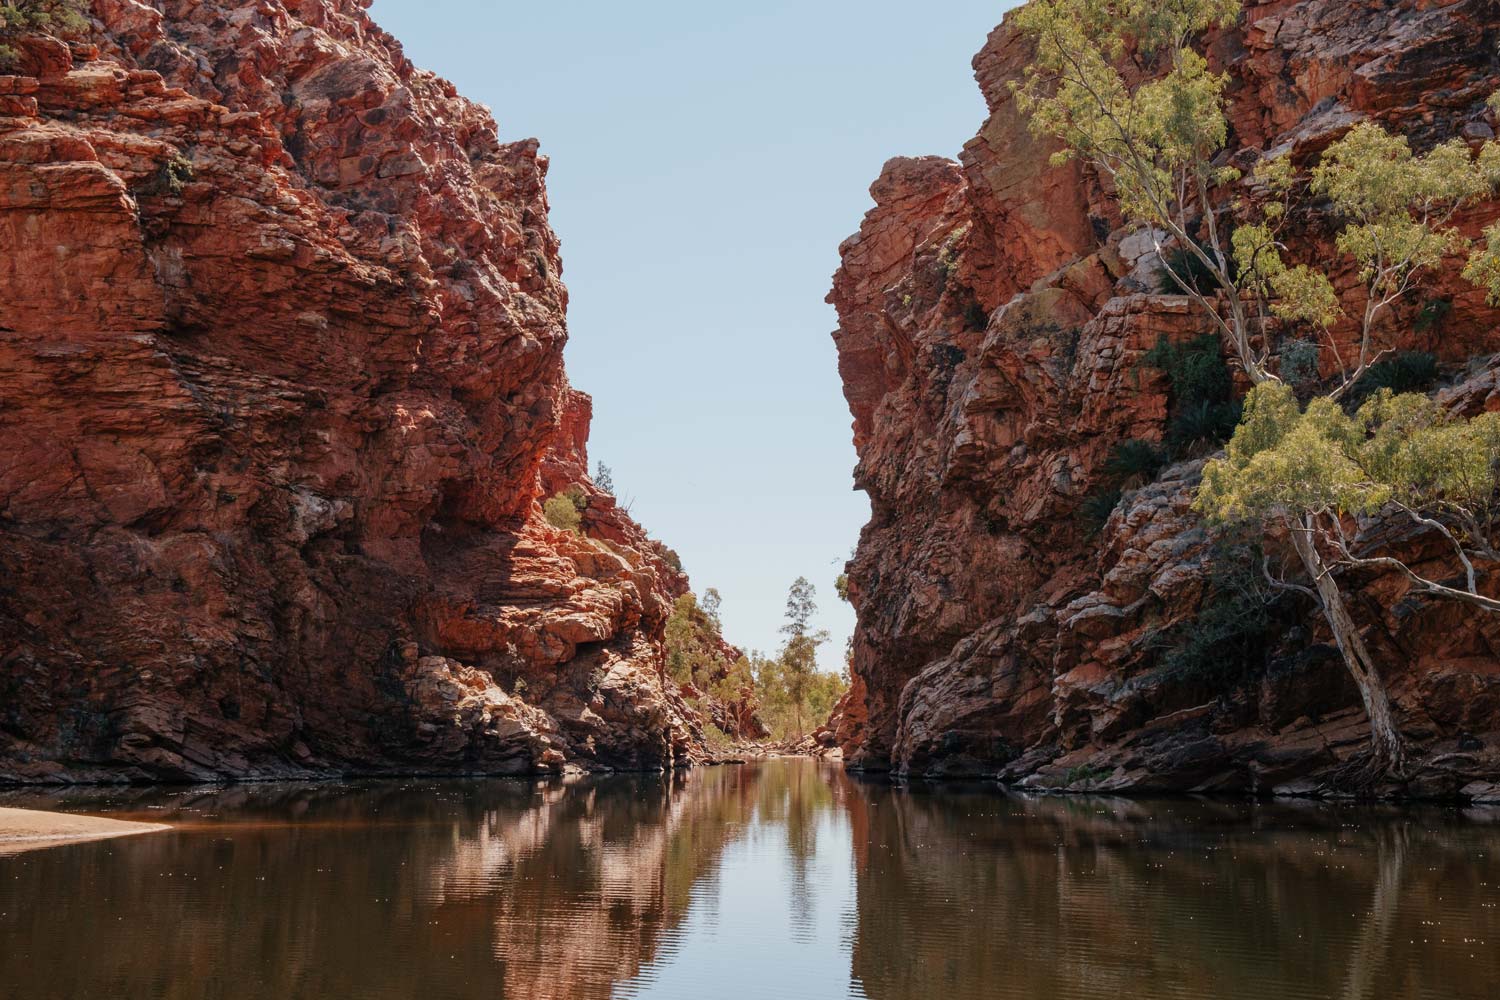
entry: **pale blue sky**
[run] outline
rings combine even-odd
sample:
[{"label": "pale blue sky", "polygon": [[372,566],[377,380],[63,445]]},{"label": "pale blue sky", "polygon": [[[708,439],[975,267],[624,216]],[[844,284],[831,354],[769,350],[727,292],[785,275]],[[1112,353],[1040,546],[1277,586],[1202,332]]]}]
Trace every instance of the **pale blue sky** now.
[{"label": "pale blue sky", "polygon": [[831,338],[836,316],[824,302],[842,238],[854,232],[870,203],[867,188],[891,155],[955,154],[983,121],[984,107],[968,63],[1011,2],[962,0],[930,5],[890,0],[767,0],[745,5],[659,0],[630,3],[469,0],[376,0],[372,15],[404,43],[408,56],[493,110],[504,140],[536,136],[551,159],[549,190],[571,298],[567,363],[572,383],[596,399],[591,455],[612,467],[618,493],[645,527],[679,551],[696,589],[719,588],[727,638],[744,647],[775,650],[789,582],[803,574],[817,586],[822,621],[834,638],[821,661],[836,670],[854,618],[831,586],[869,513],[864,495],[852,491],[854,451]]}]

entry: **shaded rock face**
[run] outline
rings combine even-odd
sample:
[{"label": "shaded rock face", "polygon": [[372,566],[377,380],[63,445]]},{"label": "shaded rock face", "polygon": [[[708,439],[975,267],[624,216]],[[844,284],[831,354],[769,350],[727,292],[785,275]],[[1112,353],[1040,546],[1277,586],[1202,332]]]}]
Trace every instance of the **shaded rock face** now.
[{"label": "shaded rock face", "polygon": [[[0,780],[182,779],[404,771],[516,772],[579,765],[650,768],[685,762],[695,751],[687,708],[661,674],[661,633],[672,600],[688,583],[638,527],[586,478],[589,398],[568,388],[562,362],[567,300],[536,141],[501,144],[489,113],[411,63],[355,0],[95,2],[86,42],[23,37],[12,74],[0,77],[0,693]],[[590,499],[581,535],[553,528],[539,502],[573,484]]]},{"label": "shaded rock face", "polygon": [[[1002,24],[973,61],[991,115],[958,159],[893,159],[870,190],[876,205],[846,243],[829,300],[839,311],[835,339],[859,457],[855,482],[871,496],[872,513],[849,572],[858,619],[853,673],[865,689],[863,711],[835,719],[851,766],[937,775],[996,775],[1020,783],[1126,789],[1309,790],[1364,748],[1367,735],[1357,696],[1313,608],[1291,605],[1266,630],[1264,655],[1247,677],[1184,677],[1163,669],[1162,635],[1191,629],[1210,603],[1224,548],[1190,508],[1202,457],[1190,454],[1149,483],[1131,482],[1103,529],[1092,530],[1079,514],[1087,499],[1112,485],[1103,465],[1119,441],[1162,441],[1173,401],[1166,377],[1140,360],[1160,340],[1183,344],[1211,329],[1185,296],[1158,294],[1148,240],[1131,231],[1089,170],[1049,164],[1050,147],[1030,136],[1008,89],[1029,58],[1025,43]],[[1230,73],[1231,148],[1290,151],[1303,164],[1355,122],[1373,118],[1425,145],[1454,136],[1487,138],[1496,125],[1483,100],[1500,86],[1500,6],[1490,1],[1354,3],[1250,2],[1238,28],[1206,40],[1211,57]],[[1344,580],[1392,689],[1404,729],[1425,762],[1407,790],[1423,794],[1477,794],[1500,773],[1500,621],[1457,606],[1409,598],[1400,580],[1365,575]],[[1499,406],[1493,362],[1497,314],[1446,268],[1400,306],[1381,333],[1383,347],[1435,352],[1447,368],[1450,405],[1473,412]],[[1330,220],[1316,216],[1296,234],[1300,251],[1333,260]],[[1392,549],[1444,576],[1443,554],[1429,539],[1393,537]],[[1438,299],[1450,304],[1440,324],[1419,322],[1418,310]],[[1352,267],[1334,271],[1349,306],[1358,306]],[[1491,203],[1460,220],[1471,233],[1498,215]],[[1342,342],[1354,336],[1351,323],[1332,332]]]}]

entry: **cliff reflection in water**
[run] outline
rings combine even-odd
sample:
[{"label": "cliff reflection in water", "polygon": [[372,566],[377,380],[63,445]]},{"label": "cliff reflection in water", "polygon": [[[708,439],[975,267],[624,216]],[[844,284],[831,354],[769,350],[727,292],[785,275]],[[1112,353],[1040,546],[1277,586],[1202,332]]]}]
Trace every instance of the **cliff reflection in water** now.
[{"label": "cliff reflection in water", "polygon": [[4,804],[116,811],[182,823],[171,834],[56,848],[0,859],[0,998],[379,998],[832,997],[919,998],[1226,997],[1491,997],[1500,972],[1500,827],[1482,813],[1011,797],[991,789],[905,788],[858,782],[814,762],[788,761],[649,777],[614,777],[539,784],[507,781],[427,782],[0,796]]}]

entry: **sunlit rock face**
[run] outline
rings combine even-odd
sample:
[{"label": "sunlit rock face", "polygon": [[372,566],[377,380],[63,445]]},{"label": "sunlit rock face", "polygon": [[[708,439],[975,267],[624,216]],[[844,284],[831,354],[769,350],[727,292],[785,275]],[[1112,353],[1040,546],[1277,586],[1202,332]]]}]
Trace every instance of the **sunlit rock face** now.
[{"label": "sunlit rock face", "polygon": [[[956,162],[936,157],[891,160],[871,189],[875,205],[847,242],[829,299],[839,310],[836,344],[859,457],[856,478],[874,510],[849,571],[858,620],[853,671],[866,687],[863,713],[840,721],[846,758],[853,766],[1062,785],[1082,774],[1096,788],[1306,791],[1337,770],[1367,739],[1358,700],[1314,611],[1294,608],[1279,622],[1255,677],[1229,682],[1164,674],[1158,636],[1201,612],[1218,551],[1191,505],[1203,458],[1192,454],[1125,498],[1097,533],[1079,515],[1088,496],[1109,486],[1103,466],[1119,441],[1161,441],[1172,404],[1167,380],[1140,360],[1158,341],[1187,342],[1210,329],[1184,296],[1158,294],[1148,242],[1128,229],[1096,176],[1075,164],[1052,166],[1049,146],[1030,135],[1008,89],[1029,59],[1026,44],[1002,23],[973,62],[991,114]],[[1249,2],[1238,28],[1206,39],[1212,60],[1230,73],[1231,147],[1288,151],[1304,164],[1357,120],[1375,120],[1425,146],[1455,136],[1482,141],[1497,125],[1483,101],[1500,86],[1500,18],[1491,2],[1357,4]],[[1409,598],[1400,579],[1365,575],[1344,580],[1395,697],[1404,728],[1428,763],[1407,790],[1423,794],[1492,794],[1500,772],[1500,620],[1458,606]],[[1500,350],[1496,312],[1450,268],[1431,276],[1380,331],[1384,347],[1435,352],[1456,385],[1446,398],[1470,412],[1500,407],[1491,355]],[[1313,215],[1293,236],[1296,251],[1332,261],[1331,220]],[[1430,542],[1397,539],[1395,549],[1443,577],[1445,553]],[[1354,268],[1340,264],[1332,276],[1357,314]],[[1492,202],[1459,219],[1471,234],[1498,215]],[[1418,311],[1431,302],[1450,302],[1440,323],[1421,322]],[[1347,353],[1351,322],[1332,331]]]},{"label": "sunlit rock face", "polygon": [[[0,780],[264,777],[351,771],[526,771],[571,765],[652,768],[685,761],[695,744],[685,705],[661,681],[661,635],[671,602],[687,583],[631,519],[586,481],[587,397],[568,388],[562,363],[567,296],[536,141],[500,143],[491,115],[409,61],[355,0],[95,2],[86,42],[21,39],[14,75],[0,76],[0,662]],[[548,525],[539,502],[577,482],[590,500],[581,536]]]}]

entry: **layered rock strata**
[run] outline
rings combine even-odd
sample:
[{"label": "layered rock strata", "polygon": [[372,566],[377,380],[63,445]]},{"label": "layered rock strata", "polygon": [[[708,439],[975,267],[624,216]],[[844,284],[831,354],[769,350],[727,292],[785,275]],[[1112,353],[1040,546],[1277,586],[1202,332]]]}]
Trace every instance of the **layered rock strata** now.
[{"label": "layered rock strata", "polygon": [[[857,616],[854,669],[864,703],[834,721],[852,766],[934,775],[983,774],[1032,785],[1138,790],[1313,791],[1324,787],[1367,741],[1359,700],[1312,608],[1282,605],[1248,677],[1187,676],[1163,668],[1163,637],[1190,632],[1213,600],[1222,547],[1190,507],[1203,459],[1191,453],[1148,483],[1133,482],[1097,533],[1084,523],[1080,509],[1112,484],[1104,463],[1122,440],[1162,441],[1173,401],[1168,379],[1141,359],[1157,342],[1187,343],[1210,330],[1187,297],[1161,294],[1149,241],[1125,226],[1100,179],[1078,165],[1052,166],[1049,146],[1030,135],[1009,90],[1029,59],[1026,43],[1002,23],[973,62],[991,114],[956,162],[938,157],[892,160],[871,190],[876,205],[846,243],[830,297],[840,316],[835,339],[859,457],[856,479],[874,509],[849,572]],[[1456,135],[1476,143],[1495,135],[1485,99],[1500,86],[1500,5],[1484,0],[1443,3],[1251,0],[1238,27],[1205,40],[1212,60],[1229,73],[1230,148],[1250,150],[1235,161],[1286,151],[1303,165],[1356,122],[1372,119],[1409,136],[1419,149]],[[1500,620],[1462,607],[1412,597],[1398,578],[1361,574],[1344,580],[1421,761],[1407,793],[1484,796],[1500,781]],[[1449,269],[1403,303],[1381,333],[1383,347],[1436,353],[1450,387],[1445,398],[1470,411],[1500,407],[1495,389],[1496,313]],[[1333,261],[1330,220],[1315,215],[1293,236],[1302,252]],[[1443,552],[1431,540],[1407,535],[1385,543],[1441,577]],[[1500,213],[1490,202],[1459,220],[1472,234]],[[1334,273],[1347,305],[1358,307],[1352,264]]]},{"label": "layered rock strata", "polygon": [[[414,771],[509,773],[569,767],[659,768],[693,758],[697,723],[661,670],[661,629],[687,579],[586,474],[587,397],[568,388],[562,361],[567,300],[536,141],[502,143],[489,113],[410,61],[356,0],[95,0],[80,38],[19,37],[0,94],[0,780],[177,780]],[[541,501],[570,486],[588,500],[579,533],[555,528],[542,516]]]}]

